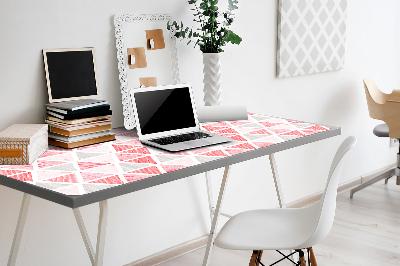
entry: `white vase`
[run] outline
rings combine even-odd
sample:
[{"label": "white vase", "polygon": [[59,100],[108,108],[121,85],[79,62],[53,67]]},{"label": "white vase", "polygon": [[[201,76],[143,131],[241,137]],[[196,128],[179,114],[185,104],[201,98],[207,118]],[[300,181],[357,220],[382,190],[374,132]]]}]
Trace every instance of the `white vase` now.
[{"label": "white vase", "polygon": [[221,105],[221,93],[220,84],[221,86],[220,78],[221,74],[220,69],[220,53],[203,53],[203,63],[204,67],[203,69],[204,77],[203,81],[204,85],[204,102],[206,106],[217,105]]}]

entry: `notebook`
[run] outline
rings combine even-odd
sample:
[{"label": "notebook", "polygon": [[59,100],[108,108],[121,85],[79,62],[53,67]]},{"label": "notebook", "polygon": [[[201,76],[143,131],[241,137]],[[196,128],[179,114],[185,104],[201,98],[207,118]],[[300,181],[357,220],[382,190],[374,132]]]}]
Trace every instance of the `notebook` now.
[{"label": "notebook", "polygon": [[130,90],[132,107],[135,117],[139,139],[143,144],[174,152],[212,145],[232,141],[229,138],[202,130],[199,123],[196,111],[192,89],[189,84],[173,85],[132,89]]}]

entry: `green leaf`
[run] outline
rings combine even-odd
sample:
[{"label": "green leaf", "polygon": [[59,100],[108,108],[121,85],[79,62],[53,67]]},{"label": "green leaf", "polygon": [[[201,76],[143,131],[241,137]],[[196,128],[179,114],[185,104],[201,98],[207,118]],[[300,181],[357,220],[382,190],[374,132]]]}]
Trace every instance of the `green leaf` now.
[{"label": "green leaf", "polygon": [[233,44],[240,44],[242,40],[242,38],[236,34],[234,33],[230,30],[229,29],[227,36],[227,41],[231,42]]}]

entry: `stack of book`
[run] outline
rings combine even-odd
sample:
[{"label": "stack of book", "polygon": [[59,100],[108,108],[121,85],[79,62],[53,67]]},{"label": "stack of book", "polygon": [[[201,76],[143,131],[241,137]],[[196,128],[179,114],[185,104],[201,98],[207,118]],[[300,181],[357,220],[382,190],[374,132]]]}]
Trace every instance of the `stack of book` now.
[{"label": "stack of book", "polygon": [[47,115],[46,123],[49,125],[49,144],[69,149],[107,141],[115,140],[115,136],[111,132],[111,113],[110,106],[106,100],[84,99],[82,100],[68,101],[56,103],[45,104]]}]

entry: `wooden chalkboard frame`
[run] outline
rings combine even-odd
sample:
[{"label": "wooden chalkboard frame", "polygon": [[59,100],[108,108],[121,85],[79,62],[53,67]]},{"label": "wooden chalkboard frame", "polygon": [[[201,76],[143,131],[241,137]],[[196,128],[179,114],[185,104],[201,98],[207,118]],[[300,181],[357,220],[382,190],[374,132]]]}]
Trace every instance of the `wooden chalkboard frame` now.
[{"label": "wooden chalkboard frame", "polygon": [[[61,102],[82,99],[97,99],[99,95],[98,94],[98,83],[96,67],[95,50],[93,47],[88,47],[86,48],[72,48],[50,49],[43,49],[43,57],[44,61],[46,78],[48,91],[49,101],[51,103]],[[54,99],[52,96],[52,91],[50,83],[49,66],[48,67],[47,53],[50,52],[69,52],[73,51],[90,51],[92,52],[94,71],[94,75],[96,87],[96,94],[75,97],[61,98]]]}]

